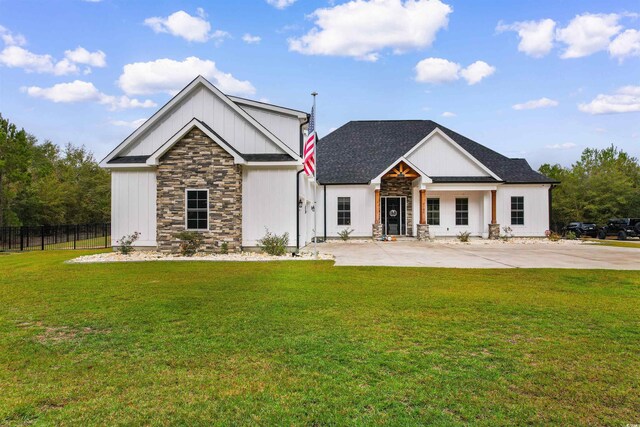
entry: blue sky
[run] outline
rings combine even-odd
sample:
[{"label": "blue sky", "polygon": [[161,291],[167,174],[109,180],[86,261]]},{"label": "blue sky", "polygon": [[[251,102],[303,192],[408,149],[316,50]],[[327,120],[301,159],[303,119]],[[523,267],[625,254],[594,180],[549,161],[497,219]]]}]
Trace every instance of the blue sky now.
[{"label": "blue sky", "polygon": [[321,136],[352,119],[432,119],[509,156],[527,158],[534,167],[545,162],[572,163],[586,146],[600,148],[614,144],[640,157],[640,3],[636,1],[482,1],[394,0],[312,1],[300,0],[182,1],[0,1],[0,112],[41,139],[87,146],[100,159],[199,72],[226,92],[309,111],[312,91],[318,91],[318,130]]}]

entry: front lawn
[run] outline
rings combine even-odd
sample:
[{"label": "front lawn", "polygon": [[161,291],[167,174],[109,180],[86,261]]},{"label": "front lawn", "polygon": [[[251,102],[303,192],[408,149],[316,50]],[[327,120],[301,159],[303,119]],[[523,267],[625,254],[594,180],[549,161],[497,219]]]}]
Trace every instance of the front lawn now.
[{"label": "front lawn", "polygon": [[0,425],[140,425],[199,425],[224,424],[297,425],[390,424],[579,425],[620,425],[640,423],[640,274],[636,272],[569,270],[475,270],[351,267],[333,267],[331,262],[235,263],[174,262],[68,265],[63,260],[90,252],[56,251],[0,256]]}]

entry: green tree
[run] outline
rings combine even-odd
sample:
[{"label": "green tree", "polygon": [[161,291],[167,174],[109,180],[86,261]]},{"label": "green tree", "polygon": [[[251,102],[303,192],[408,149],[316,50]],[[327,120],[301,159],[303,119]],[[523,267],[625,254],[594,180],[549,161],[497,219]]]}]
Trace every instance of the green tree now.
[{"label": "green tree", "polygon": [[594,149],[588,148],[584,150],[579,160],[568,168],[563,167],[557,164],[553,165],[547,164],[542,165],[538,171],[562,183],[553,191],[553,198],[552,219],[555,224],[565,224],[571,221],[579,220],[601,224],[605,223],[609,218],[617,217],[640,216],[640,166],[637,159],[612,145],[604,149]]}]

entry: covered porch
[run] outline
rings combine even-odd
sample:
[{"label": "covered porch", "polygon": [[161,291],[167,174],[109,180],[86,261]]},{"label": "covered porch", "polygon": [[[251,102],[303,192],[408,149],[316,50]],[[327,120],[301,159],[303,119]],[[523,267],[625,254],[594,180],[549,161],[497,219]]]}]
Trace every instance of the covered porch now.
[{"label": "covered porch", "polygon": [[372,226],[372,235],[376,239],[386,236],[412,236],[422,240],[436,237],[455,236],[462,232],[468,232],[473,236],[485,238],[498,238],[500,227],[496,220],[497,202],[497,188],[500,183],[490,177],[429,177],[405,159],[400,159],[395,165],[384,172],[371,183],[375,194],[374,213],[375,220]]}]

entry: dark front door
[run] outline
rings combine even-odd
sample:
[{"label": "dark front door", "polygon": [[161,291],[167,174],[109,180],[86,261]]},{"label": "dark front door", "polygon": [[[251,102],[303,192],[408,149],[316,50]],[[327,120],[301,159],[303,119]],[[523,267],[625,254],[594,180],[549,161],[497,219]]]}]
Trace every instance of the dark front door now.
[{"label": "dark front door", "polygon": [[400,197],[384,197],[381,201],[381,217],[383,222],[385,234],[388,235],[405,235],[406,213],[405,199]]}]

